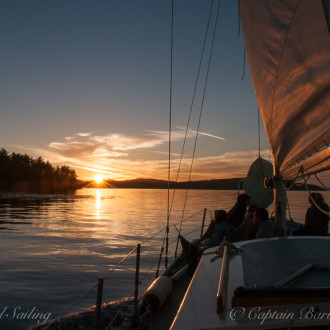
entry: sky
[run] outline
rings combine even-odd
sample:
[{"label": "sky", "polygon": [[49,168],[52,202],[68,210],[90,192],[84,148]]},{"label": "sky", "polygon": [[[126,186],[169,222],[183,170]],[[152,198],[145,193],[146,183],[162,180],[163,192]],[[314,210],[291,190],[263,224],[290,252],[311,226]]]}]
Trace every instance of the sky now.
[{"label": "sky", "polygon": [[[182,164],[178,181],[186,181],[192,166],[191,180],[230,178],[246,176],[250,164],[258,157],[258,116],[256,99],[247,61],[245,65],[243,39],[239,31],[237,2],[233,0],[222,0],[221,4],[204,100],[202,108],[203,91],[216,13],[216,5],[211,15],[210,32],[206,42],[205,53],[192,110],[185,148],[181,153],[193,96],[195,83],[211,5],[211,0],[176,0],[174,4],[173,31],[173,58],[172,93],[170,92],[171,34],[171,0],[101,0],[97,1],[75,0],[44,0],[22,1],[12,0],[0,2],[0,142],[0,147],[12,152],[25,153],[34,157],[42,157],[55,165],[68,165],[75,169],[80,179],[91,179],[98,173],[109,179],[120,180],[140,178],[168,179],[169,121],[171,116],[171,178],[175,180],[182,152]],[[266,135],[261,123],[261,154],[267,160],[271,159]],[[201,107],[202,112],[193,164],[191,162]]]}]

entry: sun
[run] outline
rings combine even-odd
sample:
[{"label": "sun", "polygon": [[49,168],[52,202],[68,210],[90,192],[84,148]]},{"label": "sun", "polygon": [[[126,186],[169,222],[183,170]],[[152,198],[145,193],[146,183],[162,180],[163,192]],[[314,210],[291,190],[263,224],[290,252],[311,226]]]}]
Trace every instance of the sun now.
[{"label": "sun", "polygon": [[94,181],[99,184],[103,182],[104,179],[102,175],[95,175],[94,177]]}]

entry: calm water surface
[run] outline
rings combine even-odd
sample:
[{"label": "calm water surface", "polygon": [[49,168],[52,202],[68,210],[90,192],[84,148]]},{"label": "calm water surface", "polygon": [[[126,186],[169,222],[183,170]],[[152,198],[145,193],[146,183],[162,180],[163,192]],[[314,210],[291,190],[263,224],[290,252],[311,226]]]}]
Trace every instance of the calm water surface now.
[{"label": "calm water surface", "polygon": [[[104,276],[128,254],[137,244],[142,242],[141,278],[142,282],[141,292],[147,287],[154,276],[163,239],[167,215],[167,190],[127,189],[81,189],[74,195],[4,195],[0,201],[0,231],[1,239],[0,260],[1,264],[0,281],[0,329],[27,329],[43,317],[55,318],[97,282],[98,276]],[[186,219],[183,225],[183,233],[189,240],[199,236],[204,207],[208,209],[207,213],[206,224],[210,221],[210,211],[217,209],[229,210],[236,200],[237,191],[189,191],[184,214],[183,209],[186,191],[176,191],[171,213],[171,224],[179,223],[181,219]],[[104,286],[104,303],[133,295],[134,285],[135,252],[106,278]],[[303,222],[309,198],[305,192],[289,192],[289,196],[291,216],[296,220]],[[69,311],[73,312],[95,304],[97,290],[93,290]],[[170,248],[172,257],[175,249],[176,229],[171,226]],[[329,205],[330,192],[323,193]],[[160,234],[149,240],[156,233]],[[37,311],[41,316],[36,316]]]}]

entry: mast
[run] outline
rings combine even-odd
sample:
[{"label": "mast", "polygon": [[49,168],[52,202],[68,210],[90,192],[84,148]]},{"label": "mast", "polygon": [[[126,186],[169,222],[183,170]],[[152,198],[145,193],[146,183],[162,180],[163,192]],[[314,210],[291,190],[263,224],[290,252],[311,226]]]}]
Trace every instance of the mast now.
[{"label": "mast", "polygon": [[286,237],[286,192],[282,185],[282,181],[281,183],[282,178],[277,165],[276,166],[275,158],[274,161],[274,175],[273,179],[274,187],[274,194],[275,216],[275,226],[277,235],[281,237],[282,236]]}]

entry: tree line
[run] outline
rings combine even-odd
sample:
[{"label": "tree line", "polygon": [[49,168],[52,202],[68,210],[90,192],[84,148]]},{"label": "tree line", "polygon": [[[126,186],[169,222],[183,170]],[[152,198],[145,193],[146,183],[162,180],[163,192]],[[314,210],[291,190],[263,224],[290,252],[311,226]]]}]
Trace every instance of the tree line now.
[{"label": "tree line", "polygon": [[42,157],[35,159],[26,154],[13,153],[9,154],[8,151],[2,148],[0,152],[0,191],[27,192],[48,193],[66,190],[67,189],[74,188],[78,183],[76,171],[68,166],[59,166],[53,167],[49,161],[44,161]]}]

